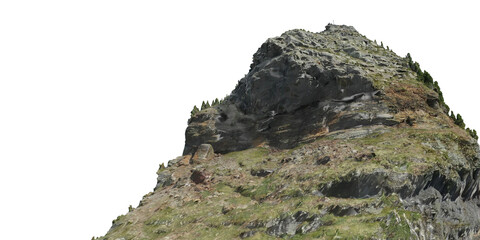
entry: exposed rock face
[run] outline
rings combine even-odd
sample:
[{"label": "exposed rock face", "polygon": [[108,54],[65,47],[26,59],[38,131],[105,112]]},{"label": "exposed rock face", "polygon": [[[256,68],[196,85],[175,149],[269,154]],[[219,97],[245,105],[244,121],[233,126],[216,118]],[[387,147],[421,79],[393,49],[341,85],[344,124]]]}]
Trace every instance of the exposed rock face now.
[{"label": "exposed rock face", "polygon": [[394,120],[381,96],[382,92],[375,85],[378,78],[389,73],[401,75],[406,73],[402,59],[395,56],[387,60],[384,56],[377,53],[377,45],[360,34],[352,27],[332,25],[320,34],[297,30],[288,31],[281,36],[267,40],[254,55],[250,71],[238,84],[224,104],[200,113],[192,118],[186,132],[186,143],[184,154],[192,153],[201,143],[211,143],[218,152],[224,153],[246,149],[263,143],[282,148],[290,148],[304,141],[309,141],[314,138],[332,131],[358,126],[382,124],[393,125],[399,123]]},{"label": "exposed rock face", "polygon": [[449,118],[440,103],[438,93],[416,80],[416,74],[407,66],[407,61],[373,42],[357,32],[353,27],[329,25],[323,33],[313,33],[302,30],[293,30],[266,41],[254,55],[250,71],[238,84],[229,97],[219,105],[200,111],[189,120],[184,155],[170,161],[167,168],[160,166],[155,190],[143,198],[138,208],[116,219],[107,235],[101,239],[270,239],[281,238],[334,239],[480,239],[480,148],[475,140]]}]

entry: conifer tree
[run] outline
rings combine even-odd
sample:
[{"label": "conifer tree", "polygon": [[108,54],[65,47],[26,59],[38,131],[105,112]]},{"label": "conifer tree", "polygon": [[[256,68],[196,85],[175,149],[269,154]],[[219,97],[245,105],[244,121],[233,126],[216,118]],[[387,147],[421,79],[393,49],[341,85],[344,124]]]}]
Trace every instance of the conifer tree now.
[{"label": "conifer tree", "polygon": [[207,108],[205,103],[206,102],[202,101],[201,110],[203,110]]},{"label": "conifer tree", "polygon": [[420,64],[417,62],[415,62],[414,65],[415,70],[413,71],[416,71],[417,75],[417,80],[421,82],[424,82],[424,78],[423,73],[420,67]]},{"label": "conifer tree", "polygon": [[193,110],[191,112],[191,117],[192,117],[197,113],[200,111],[197,107],[198,106],[194,105]]},{"label": "conifer tree", "polygon": [[407,58],[408,64],[408,66],[411,67],[409,68],[413,70],[412,68],[414,64],[411,56],[410,53],[407,53],[406,60]]},{"label": "conifer tree", "polygon": [[465,128],[465,124],[461,115],[459,114],[457,114],[456,117],[455,124],[464,129]]},{"label": "conifer tree", "polygon": [[210,108],[211,107],[208,100],[207,99],[206,105],[205,103],[206,108]]},{"label": "conifer tree", "polygon": [[423,81],[427,86],[432,87],[433,87],[432,85],[434,84],[433,79],[430,74],[426,71],[424,71],[423,74]]},{"label": "conifer tree", "polygon": [[451,111],[450,118],[455,122],[456,122],[456,118],[454,113],[455,112]]},{"label": "conifer tree", "polygon": [[478,136],[476,130],[468,128],[466,130],[469,134],[470,136],[477,140],[478,140]]}]

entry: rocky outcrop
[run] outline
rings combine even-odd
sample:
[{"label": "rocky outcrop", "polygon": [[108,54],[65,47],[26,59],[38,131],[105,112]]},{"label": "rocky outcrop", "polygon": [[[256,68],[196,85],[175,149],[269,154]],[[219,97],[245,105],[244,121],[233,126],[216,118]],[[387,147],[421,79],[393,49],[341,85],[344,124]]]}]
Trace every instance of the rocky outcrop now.
[{"label": "rocky outcrop", "polygon": [[186,133],[186,142],[184,154],[192,153],[202,143],[212,144],[217,151],[221,153],[241,150],[260,145],[264,143],[281,148],[290,148],[302,142],[309,141],[332,131],[360,126],[382,124],[391,126],[397,124],[382,97],[382,91],[375,86],[375,77],[382,76],[380,70],[376,76],[371,69],[375,64],[383,63],[385,69],[406,72],[402,68],[404,63],[397,56],[394,62],[387,63],[383,56],[375,53],[378,46],[357,32],[354,28],[345,26],[330,26],[327,30],[319,34],[296,30],[289,31],[278,37],[267,40],[254,55],[250,71],[239,83],[223,104],[199,113],[191,118]]},{"label": "rocky outcrop", "polygon": [[297,233],[304,234],[313,231],[317,230],[322,225],[321,216],[316,214],[310,214],[307,212],[299,211],[294,214],[290,216],[284,216],[280,218],[274,219],[266,224],[267,229],[266,233],[273,236],[282,237],[288,235],[292,236]]}]

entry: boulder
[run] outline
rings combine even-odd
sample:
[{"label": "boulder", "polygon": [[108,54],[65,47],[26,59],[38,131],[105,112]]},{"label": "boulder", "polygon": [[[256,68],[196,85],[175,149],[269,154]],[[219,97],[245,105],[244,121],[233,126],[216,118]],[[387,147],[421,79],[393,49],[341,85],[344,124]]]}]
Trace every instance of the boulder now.
[{"label": "boulder", "polygon": [[214,151],[212,145],[208,144],[201,144],[197,149],[191,160],[192,160],[193,163],[199,163],[199,162],[212,160],[214,157]]},{"label": "boulder", "polygon": [[172,174],[171,172],[167,170],[164,170],[160,172],[159,171],[157,179],[157,183],[154,189],[154,190],[158,190],[157,189],[172,185],[173,183]]},{"label": "boulder", "polygon": [[202,183],[206,180],[206,176],[204,172],[198,170],[194,170],[191,175],[190,179],[196,184],[198,184]]}]

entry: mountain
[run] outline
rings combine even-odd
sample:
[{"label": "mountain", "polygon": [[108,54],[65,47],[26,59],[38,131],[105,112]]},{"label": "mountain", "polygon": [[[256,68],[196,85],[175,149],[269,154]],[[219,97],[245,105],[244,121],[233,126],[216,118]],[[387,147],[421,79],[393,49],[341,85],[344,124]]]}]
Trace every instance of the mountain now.
[{"label": "mountain", "polygon": [[116,240],[141,239],[440,239],[480,239],[480,151],[475,130],[466,129],[461,116],[451,113],[438,84],[410,56],[400,57],[384,46],[368,39],[349,26],[328,24],[324,32],[316,33],[298,29],[285,32],[281,36],[269,39],[255,53],[248,73],[225,99],[204,103],[201,110],[194,108],[186,132],[186,140],[183,155],[168,162],[168,166],[159,166],[156,188],[142,198],[137,208],[130,207],[128,213],[117,218],[106,235],[95,239]]}]

